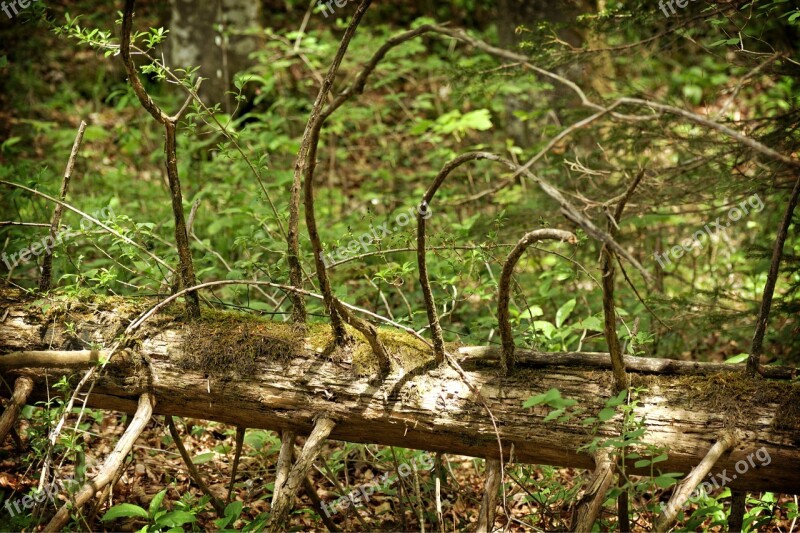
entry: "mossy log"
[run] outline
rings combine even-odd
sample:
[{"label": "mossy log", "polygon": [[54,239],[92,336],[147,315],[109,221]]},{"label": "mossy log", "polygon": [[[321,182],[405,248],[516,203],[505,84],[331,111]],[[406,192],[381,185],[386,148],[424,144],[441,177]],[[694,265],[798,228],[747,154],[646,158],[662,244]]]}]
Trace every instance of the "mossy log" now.
[{"label": "mossy log", "polygon": [[[232,425],[309,433],[316,418],[325,417],[337,422],[330,438],[353,442],[382,444],[488,458],[499,458],[499,446],[489,414],[453,367],[433,364],[433,352],[421,341],[395,331],[381,330],[382,339],[393,357],[391,374],[382,384],[374,381],[377,365],[366,342],[359,341],[345,349],[330,349],[332,337],[329,327],[315,324],[303,329],[239,313],[204,310],[200,320],[187,324],[176,305],[148,320],[98,374],[88,406],[133,413],[140,394],[149,391],[157,398],[156,413],[214,420]],[[713,472],[735,473],[735,465],[763,446],[770,457],[768,466],[759,461],[729,483],[732,489],[800,493],[800,385],[789,379],[748,379],[733,366],[705,366],[693,363],[669,365],[646,359],[642,365],[629,358],[630,367],[642,366],[642,372],[631,371],[633,386],[642,388],[636,413],[646,428],[645,440],[668,451],[668,459],[656,465],[664,472],[688,472],[701,460],[723,430],[734,429],[739,443],[723,456]],[[506,460],[593,469],[591,455],[577,451],[593,437],[582,421],[544,422],[550,407],[522,408],[526,399],[555,387],[595,415],[613,392],[611,370],[601,368],[599,354],[585,354],[589,365],[580,365],[581,354],[568,354],[561,363],[558,355],[520,351],[519,370],[507,377],[501,377],[495,349],[448,346],[496,418]],[[52,385],[62,373],[80,378],[82,368],[99,363],[130,321],[154,302],[118,299],[90,302],[63,300],[25,300],[20,293],[0,292],[0,371],[7,384],[24,375],[35,380],[30,402],[46,397],[45,376]],[[619,415],[597,428],[598,435],[613,436],[619,433]],[[30,355],[31,367],[21,361]],[[775,375],[790,376],[784,369]]]}]

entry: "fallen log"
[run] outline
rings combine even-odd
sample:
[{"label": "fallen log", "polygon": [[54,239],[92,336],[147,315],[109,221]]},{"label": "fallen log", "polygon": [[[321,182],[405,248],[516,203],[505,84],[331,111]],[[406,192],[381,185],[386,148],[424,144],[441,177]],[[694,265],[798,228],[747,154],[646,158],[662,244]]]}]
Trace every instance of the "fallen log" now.
[{"label": "fallen log", "polygon": [[[374,383],[379,363],[363,340],[345,349],[330,349],[331,333],[327,325],[311,325],[305,330],[243,314],[204,310],[202,319],[185,324],[179,306],[170,306],[148,321],[97,375],[88,406],[133,413],[142,394],[150,392],[157,401],[154,413],[206,419],[239,426],[309,434],[316,420],[324,417],[336,423],[330,439],[397,446],[496,459],[500,454],[490,416],[453,367],[435,364],[429,347],[405,334],[381,329],[380,336],[393,358],[393,370],[383,383]],[[632,386],[642,388],[635,416],[646,425],[645,441],[665,449],[669,459],[656,465],[664,472],[688,472],[704,458],[722,430],[735,431],[738,443],[719,458],[712,472],[740,472],[729,485],[738,490],[800,493],[800,385],[787,380],[749,379],[743,372],[717,369],[705,373],[705,364],[666,365],[666,373],[648,360],[643,374],[631,369]],[[594,468],[592,457],[577,450],[592,438],[581,421],[544,422],[550,407],[522,408],[524,400],[555,387],[594,414],[612,394],[613,376],[591,356],[583,366],[575,354],[560,361],[557,354],[546,354],[553,364],[541,365],[541,357],[520,350],[519,370],[503,378],[490,349],[449,347],[472,383],[480,392],[497,420],[506,461]],[[149,303],[114,298],[94,303],[61,301],[35,303],[7,293],[0,297],[0,370],[8,383],[23,375],[33,380],[32,401],[57,393],[44,387],[61,374],[80,376],[80,366],[95,365],[109,354],[103,352]],[[37,352],[47,351],[71,352],[60,369]],[[20,352],[34,352],[43,366],[20,367]],[[598,428],[598,435],[617,435],[619,415]],[[769,461],[753,461],[753,453],[763,447]],[[680,368],[692,370],[688,375],[668,372]]]}]

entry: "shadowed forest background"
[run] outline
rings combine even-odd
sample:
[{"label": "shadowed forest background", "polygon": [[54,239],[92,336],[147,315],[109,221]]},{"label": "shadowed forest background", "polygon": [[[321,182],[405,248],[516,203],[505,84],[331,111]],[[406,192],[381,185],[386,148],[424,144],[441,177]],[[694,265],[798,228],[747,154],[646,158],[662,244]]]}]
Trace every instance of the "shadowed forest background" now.
[{"label": "shadowed forest background", "polygon": [[[497,295],[504,262],[519,240],[531,230],[561,229],[575,237],[534,244],[519,260],[511,278],[508,317],[517,349],[539,352],[609,352],[603,282],[608,256],[615,275],[612,314],[621,354],[695,362],[745,364],[753,342],[777,239],[800,178],[800,8],[783,1],[675,2],[420,1],[372,3],[356,29],[324,105],[333,105],[385,43],[398,34],[431,24],[515,53],[506,56],[446,32],[424,31],[390,48],[361,87],[324,119],[313,160],[314,210],[323,263],[334,297],[436,341],[418,265],[418,218],[426,222],[427,274],[443,340],[450,351],[467,346],[502,346]],[[46,323],[56,315],[65,332],[60,350],[106,349],[73,329],[97,306],[139,305],[186,289],[164,149],[164,127],[142,107],[119,53],[123,2],[38,2],[10,17],[0,11],[0,181],[0,285],[17,296],[3,295],[0,318],[17,298]],[[176,114],[176,162],[195,281],[248,280],[269,285],[218,285],[199,292],[203,318],[190,350],[205,353],[228,333],[225,311],[244,313],[249,319],[297,323],[298,296],[280,284],[324,295],[302,205],[298,257],[302,284],[295,283],[287,245],[293,182],[313,106],[358,2],[325,5],[296,1],[147,2],[137,2],[133,19],[133,59],[144,89],[167,115]],[[227,493],[238,430],[215,421],[152,418],[115,478],[114,489],[69,518],[68,530],[261,529],[269,521],[281,437],[264,429],[247,429],[232,495]],[[287,530],[459,531],[475,528],[484,491],[485,460],[404,448],[329,440],[308,474],[314,490],[301,491],[285,524]],[[114,411],[65,404],[75,380],[49,376],[65,396],[23,406],[18,429],[0,450],[0,529],[35,531],[57,507],[50,502],[13,514],[4,506],[38,487],[44,462],[64,479],[86,480],[132,418]],[[505,466],[495,527],[518,531],[567,530],[591,470],[511,462]],[[791,209],[760,358],[761,365],[800,365],[800,216]],[[624,492],[632,531],[651,531],[659,504],[670,499],[678,474],[660,471],[651,458],[652,476],[622,476],[602,502],[595,530],[619,531],[618,498]],[[743,530],[797,531],[797,496],[773,492],[747,492]],[[732,490],[722,486],[681,509],[673,526],[680,530],[726,529]],[[49,249],[44,242],[55,203],[6,181],[45,193],[98,218],[112,233],[66,208],[59,223],[69,235]],[[333,502],[389,472],[396,481],[380,485],[366,503],[325,514]],[[453,169],[421,216],[420,203],[445,164],[467,152],[488,152],[511,164],[479,155]],[[229,336],[242,352],[220,353],[212,363],[247,376],[249,339]],[[338,312],[321,298],[304,298],[311,335]],[[177,431],[209,487],[206,494],[187,473],[170,429]],[[59,189],[80,122],[86,122],[66,196]],[[613,255],[575,219],[588,220],[620,243]],[[384,368],[353,355],[354,375],[373,376]],[[529,402],[571,412],[572,405],[551,396]],[[630,439],[619,447],[645,445],[647,434],[627,425]],[[51,251],[52,282],[41,291],[42,266]],[[66,429],[54,445],[47,439],[66,410]],[[76,300],[89,306],[69,319]],[[211,494],[228,504],[215,513]],[[702,121],[739,132],[740,139]],[[14,383],[5,379],[3,397],[9,396]],[[529,65],[557,74],[559,80],[539,73]],[[264,334],[290,338],[289,329]]]}]

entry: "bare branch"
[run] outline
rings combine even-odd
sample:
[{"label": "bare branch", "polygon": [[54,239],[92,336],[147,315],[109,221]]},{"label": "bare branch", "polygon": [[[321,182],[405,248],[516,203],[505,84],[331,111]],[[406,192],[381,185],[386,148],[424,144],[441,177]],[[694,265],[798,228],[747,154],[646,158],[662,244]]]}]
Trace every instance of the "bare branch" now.
[{"label": "bare branch", "polygon": [[667,532],[674,521],[680,508],[684,505],[695,488],[706,476],[724,453],[735,445],[737,440],[733,434],[725,433],[715,443],[703,459],[681,483],[665,507],[662,515],[654,526],[654,530],[659,533]]},{"label": "bare branch", "polygon": [[753,377],[760,367],[760,360],[763,350],[763,341],[767,325],[773,297],[782,258],[784,245],[788,235],[788,229],[791,223],[794,211],[797,205],[800,194],[800,176],[798,176],[776,237],[770,267],[765,285],[756,327],[747,364],[747,371]]},{"label": "bare branch", "polygon": [[302,483],[330,433],[336,425],[332,420],[325,418],[320,418],[316,422],[312,431],[290,471],[284,484],[278,492],[276,488],[276,497],[272,506],[270,519],[266,531],[275,532],[282,531],[284,523]]},{"label": "bare branch", "polygon": [[502,342],[501,365],[502,372],[506,375],[515,368],[515,347],[509,314],[510,288],[513,271],[517,263],[527,248],[537,242],[544,240],[556,240],[562,242],[577,243],[577,238],[572,232],[556,229],[537,229],[526,234],[511,251],[503,265],[501,276],[498,282],[498,327]]},{"label": "bare branch", "polygon": [[61,506],[44,530],[46,532],[54,532],[59,531],[67,524],[71,512],[81,507],[86,503],[99,491],[112,481],[118,469],[126,457],[131,451],[135,442],[144,430],[150,420],[155,404],[155,398],[149,393],[145,393],[140,396],[137,409],[129,425],[113,450],[105,460],[98,474],[84,485],[78,492],[74,494],[73,503],[67,503]]},{"label": "bare branch", "polygon": [[484,491],[475,531],[477,533],[491,533],[493,529],[498,490],[501,482],[500,475],[500,461],[493,459],[485,459],[485,476]]},{"label": "bare branch", "polygon": [[[620,343],[616,328],[616,322],[617,316],[614,299],[615,281],[615,274],[614,261],[616,254],[605,245],[601,248],[601,263],[603,296],[604,332],[611,359],[616,391],[621,391],[627,388],[628,384]],[[617,231],[624,208],[636,188],[643,178],[645,172],[643,168],[634,179],[617,205],[615,211],[608,224],[608,232],[613,237]]]},{"label": "bare branch", "polygon": [[33,388],[33,381],[28,377],[18,377],[15,383],[14,390],[0,418],[0,446],[4,442],[7,435],[12,428],[19,414],[20,410],[25,404]]},{"label": "bare branch", "polygon": [[174,418],[170,415],[166,415],[165,417],[170,434],[175,444],[191,478],[204,494],[209,496],[210,500],[218,515],[223,516],[225,508],[225,504],[212,493],[194,464],[191,457],[185,447],[174,423]]},{"label": "bare branch", "polygon": [[[339,47],[325,78],[315,101],[304,132],[294,171],[289,210],[289,225],[287,239],[290,283],[297,288],[302,288],[302,270],[299,258],[299,208],[301,187],[304,191],[304,203],[306,223],[313,250],[317,276],[324,299],[326,310],[330,315],[335,337],[338,342],[344,342],[346,335],[342,319],[333,304],[333,295],[322,257],[322,247],[317,229],[314,208],[314,196],[313,179],[320,132],[325,118],[322,114],[326,99],[331,89],[339,67],[357,27],[372,0],[361,0],[343,36]],[[293,305],[293,320],[298,323],[304,323],[306,318],[305,305],[301,297],[294,293],[289,295]]]},{"label": "bare branch", "polygon": [[96,363],[101,355],[105,358],[109,352],[102,352],[94,350],[77,350],[75,351],[26,351],[14,352],[0,356],[0,368],[7,370],[19,368],[76,368],[88,366]]},{"label": "bare branch", "polygon": [[[62,201],[65,201],[67,194],[72,173],[77,157],[78,152],[85,132],[86,126],[85,121],[81,121],[66,167],[62,181],[59,196]],[[45,247],[43,262],[39,283],[39,290],[44,293],[50,289],[52,274],[52,251],[49,247]],[[63,209],[62,204],[56,204],[50,224],[50,238],[52,242],[56,242],[56,235],[59,227]]]},{"label": "bare branch", "polygon": [[246,428],[242,426],[237,426],[236,430],[234,459],[231,470],[231,477],[227,497],[227,502],[230,504],[235,484],[236,476],[243,446]]},{"label": "bare branch", "polygon": [[[123,15],[121,43],[121,56],[133,90],[142,105],[158,122],[164,126],[165,134],[165,152],[167,176],[170,190],[173,215],[175,225],[174,232],[176,245],[179,257],[180,269],[180,280],[183,287],[190,287],[196,284],[196,279],[184,215],[181,187],[178,173],[177,158],[176,125],[180,112],[174,117],[167,116],[155,103],[145,90],[139,79],[138,74],[130,54],[131,44],[132,20],[135,0],[126,0]],[[188,292],[185,297],[188,318],[196,318],[200,316],[199,297],[195,292]]]}]

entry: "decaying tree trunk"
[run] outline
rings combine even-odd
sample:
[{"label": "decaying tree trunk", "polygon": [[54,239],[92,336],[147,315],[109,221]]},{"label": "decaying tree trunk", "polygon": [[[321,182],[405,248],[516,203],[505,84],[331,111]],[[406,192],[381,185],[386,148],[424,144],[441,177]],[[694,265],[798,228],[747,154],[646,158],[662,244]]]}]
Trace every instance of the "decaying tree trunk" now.
[{"label": "decaying tree trunk", "polygon": [[[155,413],[213,420],[238,426],[309,433],[315,421],[324,418],[336,423],[329,438],[354,442],[381,444],[498,459],[498,444],[489,415],[456,371],[446,364],[435,365],[428,347],[407,335],[382,329],[380,334],[393,359],[392,372],[380,386],[373,383],[378,364],[363,339],[351,347],[325,351],[333,339],[329,326],[310,324],[305,333],[289,324],[269,322],[243,315],[205,310],[202,318],[189,324],[182,322],[182,307],[175,305],[152,317],[98,375],[87,405],[133,413],[142,394],[151,393],[156,400]],[[658,464],[662,471],[688,473],[707,453],[721,431],[730,430],[737,435],[737,445],[722,455],[712,472],[737,472],[735,465],[763,446],[771,460],[749,461],[747,469],[729,484],[737,490],[800,493],[800,386],[788,380],[748,379],[738,367],[630,358],[626,361],[633,387],[643,387],[635,417],[644,419],[647,442],[667,448],[669,460]],[[560,357],[564,364],[546,364],[554,355],[519,351],[518,370],[506,378],[500,375],[497,349],[449,347],[496,417],[506,461],[594,468],[592,457],[576,450],[592,438],[579,419],[564,423],[543,422],[549,407],[522,408],[525,399],[556,387],[595,415],[613,391],[611,370],[598,367],[607,354],[567,354]],[[107,357],[107,352],[86,349],[93,342],[107,347],[149,303],[119,299],[96,303],[48,301],[49,310],[43,313],[40,302],[25,301],[19,292],[0,292],[0,372],[8,384],[25,375],[35,381],[30,401],[45,397],[45,376],[76,375]],[[600,435],[617,435],[619,415],[598,429]],[[788,370],[774,370],[771,375],[791,377]],[[659,365],[672,373],[658,374]]]}]

